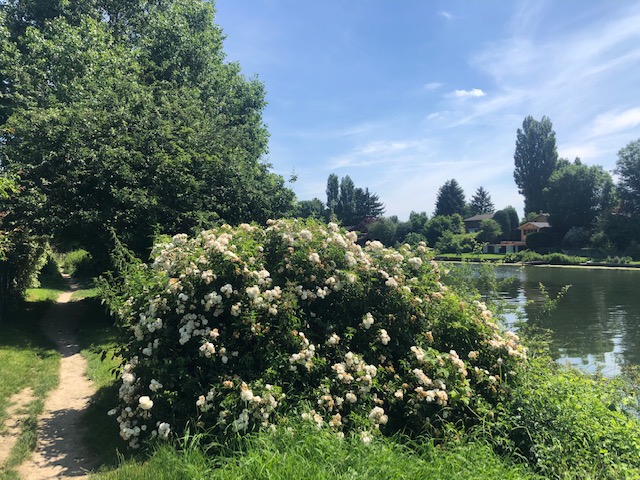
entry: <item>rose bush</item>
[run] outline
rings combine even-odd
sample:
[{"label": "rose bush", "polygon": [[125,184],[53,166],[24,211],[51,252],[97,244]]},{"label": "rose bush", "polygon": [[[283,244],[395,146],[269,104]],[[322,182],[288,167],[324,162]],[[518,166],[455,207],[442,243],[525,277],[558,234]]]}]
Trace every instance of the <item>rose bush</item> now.
[{"label": "rose bush", "polygon": [[356,244],[356,234],[312,221],[278,220],[264,228],[253,225],[223,226],[190,238],[182,233],[155,245],[149,265],[131,260],[122,264],[124,275],[102,283],[103,296],[130,338],[124,346],[120,403],[111,412],[120,424],[121,436],[135,448],[146,438],[180,433],[190,423],[222,436],[269,426],[294,415],[333,429],[339,435],[358,433],[365,442],[378,432],[434,433],[451,423],[471,422],[489,411],[507,387],[515,368],[525,360],[525,351],[514,334],[503,331],[483,304],[466,302],[441,284],[439,269],[424,244],[390,249],[375,241],[363,247]]}]

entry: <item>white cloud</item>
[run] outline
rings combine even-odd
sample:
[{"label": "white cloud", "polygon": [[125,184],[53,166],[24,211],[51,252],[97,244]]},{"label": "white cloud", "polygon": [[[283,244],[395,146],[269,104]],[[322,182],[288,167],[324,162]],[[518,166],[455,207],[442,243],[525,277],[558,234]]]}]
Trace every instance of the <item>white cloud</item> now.
[{"label": "white cloud", "polygon": [[640,125],[640,106],[622,111],[617,110],[605,112],[605,113],[598,115],[591,125],[589,130],[592,137],[606,135],[629,129]]},{"label": "white cloud", "polygon": [[449,93],[449,97],[450,96],[458,98],[477,97],[482,97],[486,95],[484,91],[480,89],[475,88],[470,90],[455,90]]},{"label": "white cloud", "polygon": [[601,153],[599,148],[595,144],[591,143],[583,143],[585,144],[573,145],[566,145],[568,146],[560,145],[558,148],[559,155],[572,161],[577,157],[580,157],[582,161],[589,160],[596,157]]},{"label": "white cloud", "polygon": [[450,21],[454,18],[454,15],[449,12],[443,10],[439,12],[439,15]]},{"label": "white cloud", "polygon": [[355,147],[348,153],[334,157],[329,162],[330,169],[360,167],[365,167],[387,163],[398,163],[399,159],[410,162],[414,159],[423,155],[427,144],[432,143],[428,140],[405,140],[401,141],[372,141],[362,146]]},{"label": "white cloud", "polygon": [[442,86],[442,83],[436,82],[429,82],[431,83],[427,83],[424,87],[424,89],[429,91],[437,89]]}]

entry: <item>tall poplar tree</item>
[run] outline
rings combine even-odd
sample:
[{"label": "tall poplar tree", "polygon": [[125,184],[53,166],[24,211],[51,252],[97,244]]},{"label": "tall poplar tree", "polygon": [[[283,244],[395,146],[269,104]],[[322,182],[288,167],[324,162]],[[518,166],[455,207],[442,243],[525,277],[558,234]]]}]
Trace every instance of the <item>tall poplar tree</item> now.
[{"label": "tall poplar tree", "polygon": [[522,129],[517,129],[517,137],[514,158],[515,165],[514,178],[520,194],[524,195],[524,207],[525,213],[546,211],[543,189],[547,186],[549,179],[557,167],[558,159],[555,134],[550,119],[544,115],[540,121],[535,120],[532,116],[528,116],[524,119]]}]

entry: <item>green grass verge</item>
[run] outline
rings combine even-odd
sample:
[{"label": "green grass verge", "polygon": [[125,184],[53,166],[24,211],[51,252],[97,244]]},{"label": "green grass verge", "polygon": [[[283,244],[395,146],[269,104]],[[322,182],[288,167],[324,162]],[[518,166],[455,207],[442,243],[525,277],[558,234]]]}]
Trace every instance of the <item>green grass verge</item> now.
[{"label": "green grass verge", "polygon": [[107,415],[108,411],[117,405],[118,397],[118,387],[114,371],[119,365],[119,359],[114,355],[118,344],[118,336],[112,320],[106,313],[98,298],[96,289],[89,290],[80,290],[73,293],[83,292],[84,300],[80,300],[84,305],[83,324],[78,334],[78,338],[81,349],[81,353],[88,361],[88,376],[96,385],[98,390],[87,410],[82,422],[91,427],[86,430],[85,440],[90,449],[98,456],[100,463],[106,466],[115,466],[118,462],[118,457],[122,452],[126,452],[126,443],[120,438],[118,425],[114,418]]},{"label": "green grass verge", "polygon": [[[6,420],[6,411],[10,397],[26,388],[33,389],[34,400],[24,407],[28,414],[22,425],[22,432],[8,459],[0,469],[0,479],[16,478],[13,469],[29,455],[35,446],[36,441],[37,417],[42,411],[47,393],[57,385],[60,357],[53,344],[46,340],[40,332],[39,322],[51,306],[51,302],[39,301],[28,301],[6,316],[0,328],[0,424]],[[47,298],[48,294],[34,289],[32,298]]]},{"label": "green grass verge", "polygon": [[530,479],[539,478],[522,466],[497,456],[488,445],[480,443],[459,444],[435,447],[429,442],[411,448],[391,439],[377,439],[367,446],[358,438],[339,439],[326,430],[321,431],[306,425],[288,429],[281,427],[274,432],[263,432],[250,436],[231,449],[206,450],[196,445],[159,446],[146,462],[129,460],[115,470],[96,475],[92,478],[103,480],[136,479],[286,479],[413,479],[434,476],[440,480],[453,479]]}]

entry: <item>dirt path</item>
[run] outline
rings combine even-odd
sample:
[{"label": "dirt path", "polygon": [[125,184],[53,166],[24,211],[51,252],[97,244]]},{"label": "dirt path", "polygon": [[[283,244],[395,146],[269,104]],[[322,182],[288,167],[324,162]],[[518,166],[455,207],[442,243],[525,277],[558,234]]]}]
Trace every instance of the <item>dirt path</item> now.
[{"label": "dirt path", "polygon": [[83,478],[96,463],[86,450],[83,440],[80,420],[96,388],[86,376],[87,364],[85,358],[80,355],[75,333],[82,318],[82,311],[68,303],[78,286],[72,283],[71,290],[60,295],[42,323],[44,333],[55,342],[62,356],[60,368],[60,382],[57,388],[51,392],[45,402],[44,411],[39,419],[37,447],[31,458],[18,467],[18,472],[24,480]]}]

